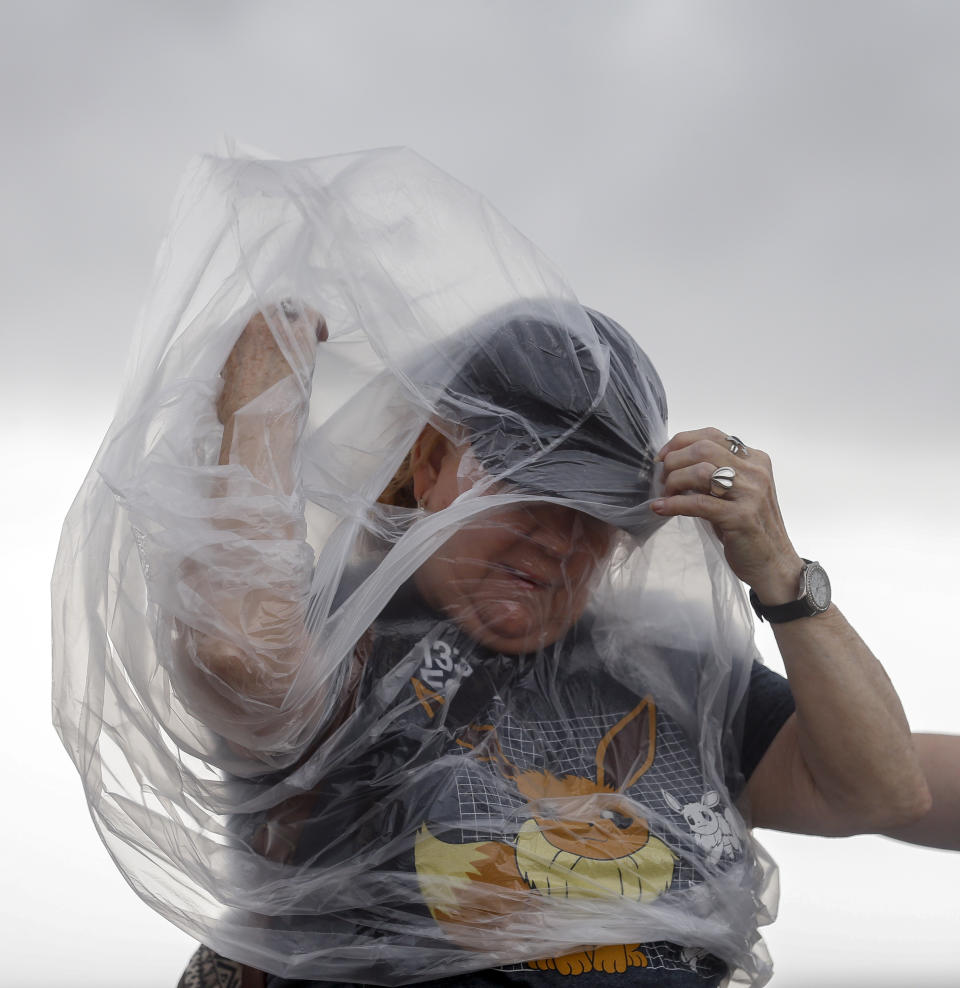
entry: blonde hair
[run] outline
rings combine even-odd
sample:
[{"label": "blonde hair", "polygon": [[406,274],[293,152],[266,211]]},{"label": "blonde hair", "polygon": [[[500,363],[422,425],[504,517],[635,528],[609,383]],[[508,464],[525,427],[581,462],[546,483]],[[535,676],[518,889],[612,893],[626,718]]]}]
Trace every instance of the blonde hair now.
[{"label": "blonde hair", "polygon": [[[414,508],[418,507],[414,484],[414,476],[416,465],[431,456],[437,443],[451,443],[450,439],[434,425],[428,423],[424,427],[415,443],[407,453],[392,478],[377,499],[377,502],[395,507]],[[413,457],[419,443],[420,448],[416,463]]]},{"label": "blonde hair", "polygon": [[394,475],[377,499],[378,503],[407,508],[417,508],[417,503],[414,490],[413,452],[411,448],[407,453]]}]

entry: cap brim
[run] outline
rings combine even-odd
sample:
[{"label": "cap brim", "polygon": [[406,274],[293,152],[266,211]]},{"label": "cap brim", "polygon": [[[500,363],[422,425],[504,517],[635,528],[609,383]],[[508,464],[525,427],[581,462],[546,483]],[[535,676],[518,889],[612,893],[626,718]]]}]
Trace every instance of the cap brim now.
[{"label": "cap brim", "polygon": [[[658,526],[663,521],[650,510],[649,502],[656,488],[656,472],[650,464],[640,468],[636,464],[622,463],[586,450],[560,447],[531,458],[521,459],[511,464],[509,455],[496,455],[495,471],[508,481],[527,491],[572,502],[577,509],[636,536],[643,536]],[[486,460],[480,453],[480,462]]]}]

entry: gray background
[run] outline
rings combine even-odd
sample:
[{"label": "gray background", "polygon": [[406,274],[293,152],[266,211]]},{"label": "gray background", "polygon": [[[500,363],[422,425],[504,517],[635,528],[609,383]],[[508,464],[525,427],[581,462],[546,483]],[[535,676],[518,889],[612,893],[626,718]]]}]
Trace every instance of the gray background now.
[{"label": "gray background", "polygon": [[[3,600],[8,677],[3,725],[8,797],[3,816],[5,981],[18,985],[173,986],[191,945],[126,889],[93,833],[75,774],[49,725],[48,581],[60,523],[110,419],[131,333],[178,179],[191,153],[212,149],[222,132],[289,158],[406,143],[485,195],[563,268],[581,299],[628,325],[658,364],[671,398],[673,429],[717,424],[772,452],[789,529],[800,551],[826,563],[838,601],[891,671],[915,729],[959,731],[956,623],[958,524],[956,341],[960,147],[960,6],[952,3],[880,2],[417,0],[402,2],[84,2],[7,3],[0,14],[0,112],[4,139],[2,305]],[[867,837],[844,841],[760,834],[783,868],[781,917],[768,934],[777,986],[955,984],[960,856]],[[776,664],[765,628],[760,643]]]}]

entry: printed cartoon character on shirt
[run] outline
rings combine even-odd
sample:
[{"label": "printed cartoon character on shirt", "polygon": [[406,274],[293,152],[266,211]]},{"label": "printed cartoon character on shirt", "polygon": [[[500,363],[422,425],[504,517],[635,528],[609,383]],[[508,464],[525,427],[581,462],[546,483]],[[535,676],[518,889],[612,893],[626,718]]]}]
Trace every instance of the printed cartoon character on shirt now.
[{"label": "printed cartoon character on shirt", "polygon": [[[492,936],[523,942],[525,923],[533,937],[541,920],[536,914],[538,897],[651,902],[672,885],[676,856],[664,842],[650,833],[648,824],[626,793],[653,764],[656,752],[656,706],[649,695],[605,733],[596,747],[593,777],[518,769],[503,754],[494,725],[477,726],[458,742],[478,761],[492,762],[501,775],[513,783],[526,802],[525,817],[513,841],[447,842],[437,838],[426,823],[419,830],[414,860],[422,893],[435,920],[458,942],[475,949],[489,949]],[[622,972],[633,966],[647,966],[647,958],[637,944],[600,947],[534,962],[530,966],[572,975],[592,971]]]}]

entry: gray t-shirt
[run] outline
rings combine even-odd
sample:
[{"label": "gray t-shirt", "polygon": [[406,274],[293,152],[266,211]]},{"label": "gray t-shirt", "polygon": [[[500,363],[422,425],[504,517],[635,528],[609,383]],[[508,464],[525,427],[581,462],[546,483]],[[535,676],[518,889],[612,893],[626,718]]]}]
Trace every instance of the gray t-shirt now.
[{"label": "gray t-shirt", "polygon": [[[696,739],[655,695],[634,693],[596,665],[588,651],[589,635],[575,628],[550,655],[504,656],[475,645],[452,624],[426,609],[417,599],[403,594],[386,609],[374,628],[374,645],[357,698],[357,732],[363,731],[364,709],[376,720],[389,706],[405,710],[388,734],[365,746],[363,755],[326,783],[325,805],[343,807],[342,820],[325,813],[323,826],[302,830],[295,856],[301,862],[341,859],[358,845],[388,847],[396,834],[426,833],[429,839],[409,847],[390,864],[401,875],[431,869],[431,841],[440,840],[444,861],[453,849],[481,848],[491,857],[502,851],[506,879],[543,891],[549,877],[509,872],[528,817],[523,793],[503,783],[504,776],[597,781],[600,750],[606,751],[607,780],[662,818],[672,813],[667,793],[683,806],[702,797],[704,784]],[[724,964],[710,954],[664,942],[625,945],[420,982],[433,988],[524,985],[530,988],[616,988],[633,985],[697,988],[719,984],[727,972]],[[795,706],[786,679],[755,663],[746,697],[727,727],[725,766],[727,791],[736,795]],[[625,724],[635,731],[631,743],[649,747],[641,775],[616,781],[611,739]],[[380,787],[377,780],[395,779],[408,759],[435,758],[439,771],[429,773],[429,790]],[[689,862],[704,850],[692,839],[680,856],[670,879],[671,890],[694,886],[698,876]],[[358,914],[340,917],[344,940],[377,944],[382,936]],[[691,658],[678,654],[668,657],[682,688],[695,688],[696,670]],[[291,980],[270,975],[267,988],[332,988],[345,982]],[[442,904],[424,901],[424,921],[456,925],[457,916],[444,914]],[[736,856],[735,840],[712,851]],[[350,841],[330,842],[332,832],[352,834]],[[485,744],[491,757],[477,757],[474,749]],[[442,821],[436,835],[428,832],[433,821]]]}]

